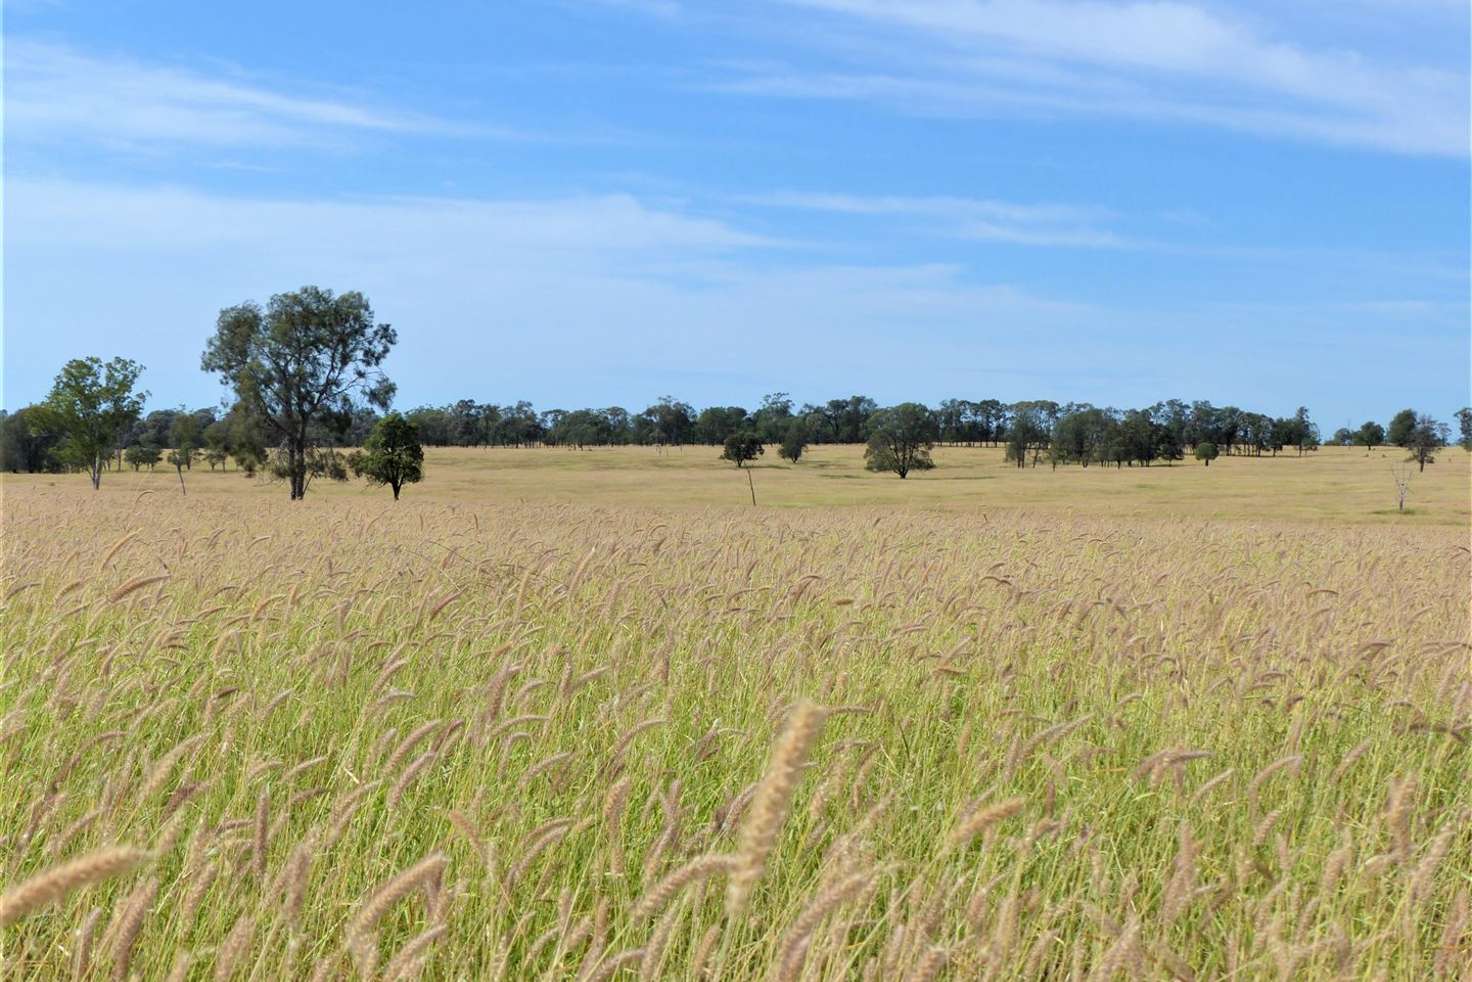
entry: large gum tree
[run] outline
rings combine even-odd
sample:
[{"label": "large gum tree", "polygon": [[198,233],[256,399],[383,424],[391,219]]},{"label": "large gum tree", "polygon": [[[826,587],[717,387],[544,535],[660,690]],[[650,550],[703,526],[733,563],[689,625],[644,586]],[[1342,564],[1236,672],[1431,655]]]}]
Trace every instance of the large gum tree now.
[{"label": "large gum tree", "polygon": [[341,426],[363,402],[380,409],[389,406],[395,387],[379,368],[398,338],[390,325],[376,323],[369,301],[356,290],[334,296],[333,291],[309,286],[272,296],[264,309],[252,301],[220,310],[216,330],[202,357],[202,369],[220,374],[222,383],[232,387],[242,409],[260,422],[285,455],[292,500],[304,498],[308,480],[308,452],[313,448],[309,429],[314,421]]}]

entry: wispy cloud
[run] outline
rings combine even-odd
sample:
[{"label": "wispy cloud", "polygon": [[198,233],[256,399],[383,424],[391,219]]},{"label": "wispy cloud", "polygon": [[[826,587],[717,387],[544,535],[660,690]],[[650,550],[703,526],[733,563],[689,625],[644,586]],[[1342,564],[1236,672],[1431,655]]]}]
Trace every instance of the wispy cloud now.
[{"label": "wispy cloud", "polygon": [[465,126],[420,114],[388,110],[341,98],[303,95],[247,78],[148,63],[128,58],[99,56],[64,45],[9,38],[6,49],[6,138],[21,143],[88,143],[135,149],[192,145],[221,148],[296,145],[330,145],[367,133],[515,134]]},{"label": "wispy cloud", "polygon": [[1271,37],[1257,27],[1194,4],[1169,0],[1126,2],[1043,0],[789,0],[789,7],[813,12],[823,23],[806,25],[805,36],[830,38],[827,50],[840,64],[750,67],[714,84],[725,91],[813,99],[869,100],[926,115],[1065,114],[1143,118],[1195,124],[1405,153],[1462,156],[1468,153],[1468,75],[1465,64],[1408,65],[1350,50],[1323,48]]},{"label": "wispy cloud", "polygon": [[[1159,365],[1169,363],[1173,390],[1272,406],[1286,391],[1318,408],[1343,397],[1344,371],[1372,350],[1388,401],[1464,390],[1445,333],[1428,334],[1414,294],[1343,299],[1345,303],[1389,300],[1395,311],[1260,306],[1249,313],[1215,304],[1099,303],[993,277],[960,263],[904,261],[846,265],[721,220],[687,203],[655,203],[630,194],[524,199],[369,197],[347,200],[227,195],[197,189],[22,179],[8,180],[5,398],[18,405],[42,395],[49,371],[76,352],[123,352],[142,361],[170,399],[209,402],[219,388],[198,371],[198,352],[220,307],[310,282],[365,291],[404,339],[390,369],[408,403],[460,396],[601,404],[673,391],[715,404],[794,385],[793,364],[812,398],[862,390],[883,401],[969,394],[1014,399],[1048,394],[1022,366],[1053,365],[1049,379],[1073,398],[1120,403],[1150,402],[1162,395]],[[812,204],[856,214],[922,216],[955,205],[1001,222],[1108,218],[1090,209],[951,199],[788,196],[783,207]],[[1199,339],[1223,336],[1234,342],[1203,361]],[[714,366],[733,375],[689,390],[690,379]],[[1453,325],[1461,304],[1442,306],[1445,323]],[[1354,345],[1341,343],[1348,330],[1365,332]]]},{"label": "wispy cloud", "polygon": [[1107,209],[1055,204],[1027,204],[995,200],[946,196],[865,196],[835,193],[775,192],[745,197],[741,200],[753,205],[863,217],[887,218],[908,222],[913,229],[934,235],[1021,245],[1090,248],[1120,248],[1138,244],[1099,226],[1114,217]]},{"label": "wispy cloud", "polygon": [[[10,181],[7,318],[10,327],[7,390],[32,399],[30,366],[51,364],[56,336],[78,350],[113,351],[123,342],[112,325],[147,323],[148,330],[127,332],[126,348],[173,388],[214,391],[197,373],[197,348],[220,306],[310,282],[364,290],[384,318],[398,324],[417,357],[395,375],[410,398],[439,399],[447,392],[510,393],[565,399],[564,372],[582,373],[596,379],[578,390],[596,389],[609,366],[639,364],[608,379],[609,398],[666,391],[669,377],[732,364],[763,376],[781,374],[751,352],[776,350],[813,367],[809,384],[820,391],[889,380],[878,398],[905,398],[908,384],[874,368],[932,356],[958,364],[983,332],[1013,338],[1024,324],[1032,350],[1061,353],[1089,340],[1074,335],[1093,314],[1087,306],[1047,298],[1010,284],[979,280],[963,266],[945,263],[841,264],[680,207],[652,205],[627,194],[535,200],[385,198],[325,202],[215,194],[196,190],[21,179]],[[64,284],[81,275],[91,286],[84,298],[66,294]]]},{"label": "wispy cloud", "polygon": [[530,252],[609,257],[637,253],[704,254],[784,245],[777,240],[747,232],[715,219],[648,204],[629,194],[577,195],[539,199],[504,199],[384,196],[338,200],[230,196],[171,186],[143,187],[62,180],[12,179],[8,182],[11,238],[20,247],[38,248],[50,246],[125,251],[141,248],[186,252],[204,248],[258,248],[317,257],[334,251],[345,260],[399,257],[416,264],[415,256],[484,255]]}]

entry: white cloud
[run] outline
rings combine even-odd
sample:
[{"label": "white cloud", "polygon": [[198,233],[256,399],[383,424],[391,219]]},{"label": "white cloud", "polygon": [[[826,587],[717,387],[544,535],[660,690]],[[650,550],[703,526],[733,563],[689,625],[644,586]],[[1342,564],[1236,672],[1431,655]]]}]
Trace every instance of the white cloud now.
[{"label": "white cloud", "polygon": [[[849,68],[750,69],[716,85],[726,90],[779,96],[880,101],[919,114],[984,115],[1004,113],[1104,115],[1168,120],[1409,153],[1465,156],[1468,151],[1468,78],[1466,66],[1398,65],[1350,50],[1322,49],[1272,38],[1250,25],[1190,3],[1032,0],[789,0],[790,4],[827,16],[831,35],[861,31],[864,43],[833,44]],[[825,36],[808,24],[808,37]]]},{"label": "white cloud", "polygon": [[248,79],[214,77],[183,68],[163,67],[125,58],[95,56],[63,45],[9,38],[5,53],[7,138],[22,143],[91,143],[130,148],[190,145],[227,147],[335,144],[357,133],[471,132],[465,128],[423,115],[381,110],[342,99],[289,94]]}]

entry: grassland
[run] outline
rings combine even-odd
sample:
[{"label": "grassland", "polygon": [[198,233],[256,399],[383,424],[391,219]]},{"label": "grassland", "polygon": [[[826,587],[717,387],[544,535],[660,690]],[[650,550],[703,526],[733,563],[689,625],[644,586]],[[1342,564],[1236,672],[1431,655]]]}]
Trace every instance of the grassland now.
[{"label": "grassland", "polygon": [[796,468],[758,467],[754,510],[742,475],[703,449],[658,458],[650,451],[449,451],[430,455],[428,480],[394,506],[385,491],[331,485],[293,506],[283,488],[195,470],[184,498],[172,472],[108,475],[96,495],[78,478],[6,480],[0,649],[0,960],[7,977],[222,978],[1053,978],[1464,977],[1472,960],[1472,683],[1466,457],[1459,450],[1414,479],[1410,515],[1396,515],[1388,462],[1351,451],[1190,467],[1016,472],[994,451],[941,450],[938,471],[904,481],[862,473],[854,449],[820,449]]},{"label": "grassland", "polygon": [[[404,492],[407,499],[449,504],[553,503],[661,507],[750,507],[750,492],[745,470],[750,469],[760,507],[873,506],[990,512],[998,510],[1083,514],[1117,518],[1169,516],[1271,522],[1435,524],[1468,527],[1472,522],[1472,455],[1458,449],[1444,452],[1437,463],[1414,475],[1406,514],[1397,514],[1392,465],[1401,466],[1402,451],[1329,448],[1305,456],[1223,457],[1207,468],[1194,461],[1148,467],[1012,467],[997,448],[938,447],[936,471],[914,473],[906,480],[865,471],[860,446],[813,446],[797,466],[780,459],[771,450],[751,467],[739,471],[708,446],[660,450],[642,447],[577,450],[556,448],[427,449],[427,481]],[[281,484],[243,480],[237,471],[211,473],[199,464],[186,478],[190,495],[239,494],[268,498],[283,494]],[[123,494],[151,488],[166,496],[180,494],[173,468],[158,469],[107,474],[104,485]],[[318,481],[312,493],[375,503],[389,493],[355,482],[339,485]],[[10,487],[69,485],[65,478],[6,477]]]}]

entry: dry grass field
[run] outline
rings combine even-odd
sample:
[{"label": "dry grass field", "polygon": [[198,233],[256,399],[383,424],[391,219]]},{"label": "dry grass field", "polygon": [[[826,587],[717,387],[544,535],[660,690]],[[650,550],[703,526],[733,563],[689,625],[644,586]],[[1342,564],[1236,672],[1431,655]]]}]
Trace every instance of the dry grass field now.
[{"label": "dry grass field", "polygon": [[[1115,518],[1171,516],[1268,522],[1279,520],[1472,526],[1472,455],[1457,449],[1442,452],[1439,462],[1413,475],[1406,514],[1397,514],[1392,466],[1402,466],[1403,451],[1327,448],[1303,457],[1290,453],[1274,458],[1222,457],[1207,468],[1194,461],[1149,467],[1016,467],[1005,462],[1001,448],[937,447],[935,471],[914,473],[906,480],[865,471],[861,446],[814,446],[796,466],[780,459],[773,449],[743,471],[720,459],[718,448],[698,446],[659,451],[646,447],[587,449],[426,449],[426,482],[405,490],[405,500],[451,504],[566,503],[580,505],[676,507],[750,507],[749,469],[760,507],[873,506],[972,511],[1061,511]],[[212,473],[199,463],[186,477],[189,495],[231,494],[271,498],[285,495],[284,484],[243,480],[238,471]],[[180,488],[173,468],[160,466],[153,471],[110,473],[104,477],[104,491],[123,494],[148,489],[176,497]],[[381,488],[317,481],[311,489],[316,497],[346,497],[375,507],[390,496]],[[63,477],[5,476],[7,487],[66,487],[76,483]]]},{"label": "dry grass field", "polygon": [[1455,450],[1413,480],[1409,515],[1396,515],[1389,457],[1353,451],[1170,467],[1015,471],[993,450],[940,449],[937,470],[905,481],[863,473],[856,448],[818,448],[796,468],[763,458],[752,509],[745,476],[703,447],[661,456],[652,451],[478,450],[430,452],[426,479],[395,505],[383,489],[320,485],[294,505],[283,488],[195,469],[183,497],[173,472],[107,474],[95,495],[81,476],[5,479],[0,635],[0,961],[6,978],[773,978],[1471,978],[1472,954],[1472,668],[1467,454]]}]

